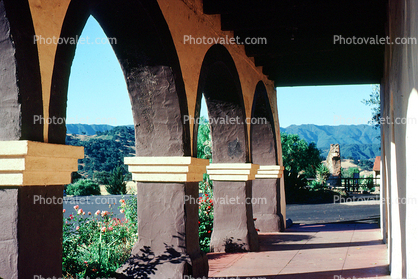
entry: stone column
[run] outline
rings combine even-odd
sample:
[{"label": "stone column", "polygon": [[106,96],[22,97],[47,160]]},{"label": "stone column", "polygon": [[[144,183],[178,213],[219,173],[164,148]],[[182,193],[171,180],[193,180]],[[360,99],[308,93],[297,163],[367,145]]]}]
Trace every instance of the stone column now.
[{"label": "stone column", "polygon": [[284,226],[284,222],[283,217],[280,213],[280,181],[284,168],[283,166],[273,165],[262,165],[255,176],[256,179],[253,182],[252,190],[253,200],[253,210],[255,221],[255,228],[261,232],[280,232]]},{"label": "stone column", "polygon": [[63,210],[62,202],[64,185],[71,183],[71,173],[78,170],[78,160],[84,157],[83,147],[78,147],[44,143],[23,140],[21,141],[0,141],[0,266],[0,278],[34,278],[35,274],[46,278],[55,276],[61,278],[62,270],[62,232]]},{"label": "stone column", "polygon": [[207,172],[213,181],[214,222],[213,227],[213,232],[211,238],[211,251],[216,252],[232,252],[255,251],[259,251],[258,235],[254,227],[253,214],[251,202],[252,194],[252,180],[255,179],[255,175],[259,166],[249,163],[218,163],[207,166]]},{"label": "stone column", "polygon": [[200,250],[198,234],[198,182],[202,180],[209,160],[186,157],[126,157],[125,162],[129,167],[133,180],[137,182],[138,216],[138,241],[133,248],[130,259],[118,271],[120,278],[133,278],[134,274],[139,277],[143,276],[147,278],[170,278],[183,279],[186,274],[195,278],[208,277],[208,261],[206,255]]}]

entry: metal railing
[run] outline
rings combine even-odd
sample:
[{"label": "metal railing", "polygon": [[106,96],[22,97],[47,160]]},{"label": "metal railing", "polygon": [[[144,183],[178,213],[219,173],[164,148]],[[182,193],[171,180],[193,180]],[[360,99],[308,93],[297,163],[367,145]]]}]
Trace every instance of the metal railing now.
[{"label": "metal railing", "polygon": [[380,187],[380,178],[333,178],[326,181],[328,182],[332,180],[334,185],[340,186],[344,188],[346,192],[360,192],[360,188],[371,190],[371,189],[376,187]]}]

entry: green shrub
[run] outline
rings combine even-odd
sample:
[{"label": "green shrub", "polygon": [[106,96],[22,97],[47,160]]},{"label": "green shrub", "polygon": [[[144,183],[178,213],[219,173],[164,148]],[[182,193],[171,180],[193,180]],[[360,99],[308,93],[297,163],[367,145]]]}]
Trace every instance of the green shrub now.
[{"label": "green shrub", "polygon": [[347,169],[342,169],[342,177],[345,178],[353,178],[353,174],[356,173],[360,173],[359,169],[355,167],[350,167],[350,168],[346,170]]},{"label": "green shrub", "polygon": [[115,167],[112,172],[109,176],[104,182],[106,190],[109,194],[116,195],[122,194],[123,195],[127,193],[126,186],[125,176],[125,172],[123,168],[120,166]]},{"label": "green shrub", "polygon": [[[366,187],[366,191],[368,191],[372,192],[374,188],[374,180],[370,179],[364,179],[362,185],[365,189]],[[368,177],[365,176],[364,178],[373,178],[373,175],[369,175]]]},{"label": "green shrub", "polygon": [[317,182],[318,182],[323,186],[326,182],[330,176],[330,174],[329,170],[324,164],[320,164],[316,170],[316,176]]},{"label": "green shrub", "polygon": [[311,181],[309,184],[309,186],[312,188],[310,189],[316,190],[323,189],[325,188],[324,184],[318,181],[314,180],[315,181]]},{"label": "green shrub", "polygon": [[100,188],[98,184],[94,181],[89,179],[81,179],[76,182],[68,185],[66,188],[66,194],[70,195],[79,196],[100,195]]}]

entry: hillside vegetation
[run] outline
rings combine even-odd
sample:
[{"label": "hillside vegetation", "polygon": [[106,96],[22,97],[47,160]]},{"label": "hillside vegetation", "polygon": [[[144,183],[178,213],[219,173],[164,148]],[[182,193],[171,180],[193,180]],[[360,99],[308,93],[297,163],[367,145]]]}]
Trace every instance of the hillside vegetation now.
[{"label": "hillside vegetation", "polygon": [[78,173],[85,178],[93,178],[93,172],[103,172],[101,171],[111,172],[116,166],[123,165],[124,157],[135,156],[135,142],[134,129],[126,126],[120,126],[103,132],[97,131],[95,135],[85,135],[67,134],[66,140],[66,144],[71,145],[84,147],[85,157],[84,159],[79,160],[79,168]]},{"label": "hillside vegetation", "polygon": [[380,156],[380,131],[369,125],[356,125],[322,126],[310,124],[306,124],[302,125],[292,125],[286,128],[281,128],[281,131],[289,134],[296,134],[309,143],[314,142],[321,151],[321,156],[326,157],[329,151],[330,144],[340,144],[341,157],[346,159],[365,160]]},{"label": "hillside vegetation", "polygon": [[[93,173],[102,171],[111,172],[116,166],[123,165],[123,157],[135,156],[135,139],[133,126],[120,126],[116,127],[108,125],[68,124],[66,143],[70,145],[81,146],[85,147],[85,158],[79,161],[79,174],[86,178],[93,178]],[[308,143],[314,142],[321,152],[321,156],[326,157],[331,143],[340,143],[341,155],[343,159],[368,160],[380,155],[380,146],[379,131],[368,125],[356,125],[322,126],[309,124],[307,125],[293,125],[286,128],[281,128],[281,132],[289,134],[296,134]]]}]

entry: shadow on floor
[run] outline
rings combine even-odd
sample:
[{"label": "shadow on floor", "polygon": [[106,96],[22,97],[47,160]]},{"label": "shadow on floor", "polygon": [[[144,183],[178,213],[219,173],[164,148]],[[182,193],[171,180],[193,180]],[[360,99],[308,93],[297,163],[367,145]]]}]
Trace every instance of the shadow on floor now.
[{"label": "shadow on floor", "polygon": [[[384,277],[389,278],[389,269],[388,264],[384,266],[375,266],[367,268],[349,269],[341,271],[342,270],[325,271],[302,273],[293,274],[273,275],[242,276],[234,277],[232,276],[228,278],[235,279],[297,279],[328,279],[359,278],[357,279],[366,278],[380,278]],[[209,277],[209,279],[217,279],[217,277]]]},{"label": "shadow on floor", "polygon": [[379,228],[379,223],[367,223],[356,221],[351,221],[349,222],[326,223],[322,224],[294,224],[289,228],[287,228],[285,232],[322,232],[331,231],[329,232],[342,231],[351,230],[355,228],[355,230],[367,230]]},{"label": "shadow on floor", "polygon": [[[378,224],[374,224],[359,222],[351,222],[349,223],[321,224],[312,224],[308,225],[298,224],[293,226],[284,233],[260,233],[259,238],[261,251],[253,254],[255,258],[257,254],[269,251],[294,251],[312,249],[325,249],[321,252],[327,253],[327,249],[334,248],[346,248],[350,247],[382,245],[384,243],[379,239],[374,239],[370,240],[367,230],[371,230],[375,234],[379,227]],[[356,268],[341,270],[330,270],[306,272],[298,274],[279,274],[279,271],[273,266],[266,266],[266,270],[262,269],[265,273],[260,272],[260,275],[254,276],[228,276],[223,278],[246,279],[271,279],[276,278],[283,279],[298,278],[319,279],[330,278],[334,279],[353,278],[390,278],[388,265],[382,264],[366,267],[363,265]],[[233,254],[223,253],[213,254],[209,253],[208,257],[212,271],[212,276],[217,272],[226,270],[239,261],[249,253],[237,253]],[[343,233],[347,232],[352,233],[357,230],[366,233],[367,237],[357,241],[347,242],[349,241],[341,242],[310,243],[309,240],[314,239],[317,232],[326,232],[327,236],[330,231],[330,235]],[[275,270],[269,274],[268,270]],[[216,277],[209,278],[218,279]],[[278,273],[272,276],[276,272]]]},{"label": "shadow on floor", "polygon": [[[312,243],[312,244],[304,242],[300,243],[301,241],[306,240],[313,238],[312,236],[293,234],[282,235],[278,234],[259,234],[260,247],[260,251],[283,251],[296,250],[319,249],[334,248],[345,247],[360,246],[379,245],[383,243],[382,240],[361,241],[351,242],[341,242],[319,243]],[[288,242],[296,242],[293,244]]]}]

